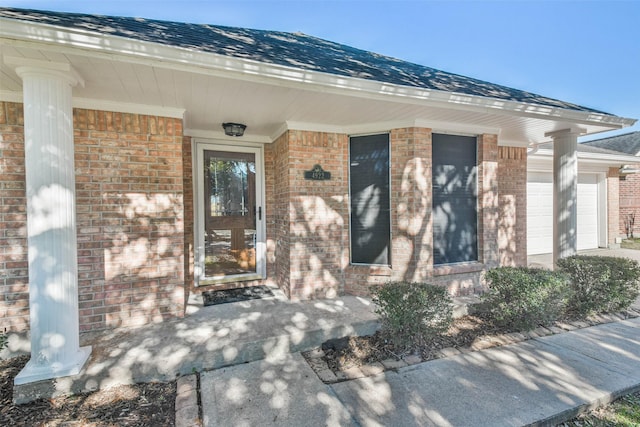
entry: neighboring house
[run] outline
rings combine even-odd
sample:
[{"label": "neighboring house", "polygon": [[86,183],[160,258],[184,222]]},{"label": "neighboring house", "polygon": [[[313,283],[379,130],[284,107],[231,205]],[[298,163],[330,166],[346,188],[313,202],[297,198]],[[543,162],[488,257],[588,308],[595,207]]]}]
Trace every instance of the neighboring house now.
[{"label": "neighboring house", "polygon": [[637,131],[610,137],[594,140],[583,143],[584,146],[595,147],[621,153],[637,157],[636,162],[626,166],[621,169],[619,188],[620,197],[619,202],[619,218],[620,234],[626,237],[629,231],[627,222],[631,214],[635,216],[634,236],[640,236],[640,131]]},{"label": "neighboring house", "polygon": [[[578,136],[631,126],[635,121],[578,105],[442,71],[301,34],[123,18],[0,8],[0,127],[1,143],[0,204],[3,326],[16,330],[31,329],[32,359],[15,381],[23,383],[77,372],[91,350],[79,348],[78,332],[148,323],[183,315],[188,295],[227,286],[277,285],[292,299],[324,298],[344,294],[366,295],[372,285],[394,280],[430,281],[445,285],[453,295],[469,294],[481,289],[481,272],[500,265],[527,265],[527,150],[539,143],[553,141],[557,183],[562,189],[553,203],[558,225],[553,237],[555,257],[573,253],[576,245],[576,146]],[[617,185],[617,178],[607,177],[607,185]]]},{"label": "neighboring house", "polygon": [[[618,184],[621,194],[624,182],[617,179],[626,176],[620,172],[626,164],[632,163],[637,159],[627,154],[582,143],[577,145],[578,169],[577,208],[577,250],[583,250],[604,247],[616,247],[616,238],[621,237],[618,210]],[[531,150],[528,155],[527,188],[527,251],[529,255],[551,253],[553,249],[552,241],[553,227],[553,146],[549,143],[544,143]],[[620,211],[622,211],[622,195],[620,199]]]}]

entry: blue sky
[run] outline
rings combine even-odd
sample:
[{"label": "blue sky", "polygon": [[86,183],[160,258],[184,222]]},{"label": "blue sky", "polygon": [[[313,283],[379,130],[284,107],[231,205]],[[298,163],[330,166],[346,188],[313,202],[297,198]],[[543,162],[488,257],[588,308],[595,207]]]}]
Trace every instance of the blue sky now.
[{"label": "blue sky", "polygon": [[[640,1],[475,1],[379,0],[303,1],[237,0],[233,1],[197,0],[99,0],[68,1],[4,0],[2,6],[139,17],[286,31],[297,31],[436,68],[572,102],[621,116],[640,119]],[[588,139],[640,130],[640,123],[631,128],[595,136]]]}]

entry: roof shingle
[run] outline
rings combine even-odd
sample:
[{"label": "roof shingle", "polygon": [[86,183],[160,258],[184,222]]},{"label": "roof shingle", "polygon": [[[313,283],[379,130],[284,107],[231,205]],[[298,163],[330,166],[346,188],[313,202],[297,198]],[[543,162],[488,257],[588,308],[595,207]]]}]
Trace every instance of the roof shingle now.
[{"label": "roof shingle", "polygon": [[621,153],[624,153],[636,156],[640,156],[640,131],[633,132],[586,142],[582,144],[594,147],[610,150]]},{"label": "roof shingle", "polygon": [[138,18],[105,16],[8,8],[0,8],[0,17],[87,31],[111,36],[115,36],[267,63],[357,78],[410,87],[458,93],[578,111],[608,114],[594,109],[472,78],[447,72],[302,34],[211,25],[181,23]]}]

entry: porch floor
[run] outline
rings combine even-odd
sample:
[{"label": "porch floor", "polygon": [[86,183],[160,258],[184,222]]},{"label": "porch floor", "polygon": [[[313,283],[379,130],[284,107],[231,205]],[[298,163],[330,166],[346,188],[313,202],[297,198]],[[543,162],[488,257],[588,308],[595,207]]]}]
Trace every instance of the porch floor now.
[{"label": "porch floor", "polygon": [[85,333],[81,335],[81,346],[92,345],[92,352],[89,360],[79,375],[14,386],[14,399],[17,403],[26,402],[36,398],[88,391],[118,385],[154,381],[168,381],[185,374],[274,357],[315,347],[328,339],[353,334],[371,334],[379,327],[371,300],[349,296],[337,299],[296,302],[287,301],[277,289],[277,297],[203,307],[201,299],[192,295],[184,318],[133,328]]}]

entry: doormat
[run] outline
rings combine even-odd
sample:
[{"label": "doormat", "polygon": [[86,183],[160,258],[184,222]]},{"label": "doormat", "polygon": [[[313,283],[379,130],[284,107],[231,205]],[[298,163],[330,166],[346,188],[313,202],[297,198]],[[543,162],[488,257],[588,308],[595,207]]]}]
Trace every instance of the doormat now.
[{"label": "doormat", "polygon": [[274,295],[269,287],[263,285],[263,286],[230,289],[226,290],[218,290],[206,291],[202,293],[204,306],[208,306],[256,299],[275,296]]}]

